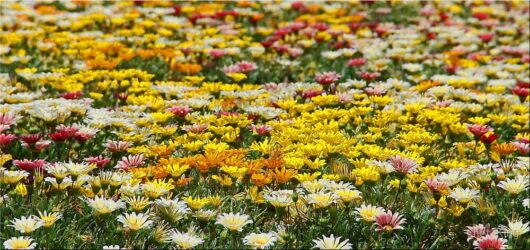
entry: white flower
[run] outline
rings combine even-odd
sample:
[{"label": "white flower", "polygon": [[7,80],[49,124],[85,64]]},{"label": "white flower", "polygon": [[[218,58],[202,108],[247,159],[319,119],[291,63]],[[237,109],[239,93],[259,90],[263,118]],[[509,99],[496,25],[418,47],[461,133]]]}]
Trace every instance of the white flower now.
[{"label": "white flower", "polygon": [[322,239],[312,240],[315,244],[314,248],[323,249],[352,249],[352,246],[348,239],[344,240],[346,241],[340,241],[341,237],[334,238],[333,233],[330,237],[322,236]]},{"label": "white flower", "polygon": [[28,237],[12,237],[4,242],[3,244],[4,248],[9,249],[34,249],[37,245],[32,238]]},{"label": "white flower", "polygon": [[253,222],[248,215],[242,214],[236,213],[238,214],[228,213],[224,213],[220,215],[219,215],[215,224],[219,224],[232,231],[242,231],[242,229],[245,225],[250,224]]},{"label": "white flower", "polygon": [[12,225],[9,225],[19,232],[24,234],[28,234],[43,226],[44,225],[44,221],[35,216],[30,216],[26,217],[24,216],[19,219],[15,219],[11,221]]},{"label": "white flower", "polygon": [[263,233],[255,234],[257,233],[252,233],[244,237],[243,240],[244,244],[251,247],[255,249],[264,249],[273,245],[277,240],[277,235],[274,231],[269,233]]},{"label": "white flower", "polygon": [[109,199],[108,200],[102,197],[97,196],[93,199],[88,199],[87,197],[86,201],[88,204],[93,210],[95,214],[108,214],[118,209],[124,208],[126,207],[124,202],[122,201],[116,201]]},{"label": "white flower", "polygon": [[479,196],[480,191],[475,189],[470,189],[468,188],[464,189],[460,187],[458,187],[453,189],[449,195],[449,197],[450,197],[460,202],[465,204],[469,202],[474,199],[478,198]]},{"label": "white flower", "polygon": [[530,230],[529,227],[530,222],[525,223],[524,224],[522,220],[518,220],[514,221],[508,221],[508,226],[502,225],[499,228],[499,232],[507,234],[512,236],[515,238],[517,238],[522,235],[526,233]]},{"label": "white flower", "polygon": [[137,214],[135,212],[131,213],[126,213],[123,215],[118,216],[117,220],[122,223],[124,227],[129,229],[133,231],[136,231],[141,229],[150,227],[150,225],[154,222],[150,220],[149,221],[149,216],[145,214],[141,213]]},{"label": "white flower", "polygon": [[193,248],[198,245],[202,244],[204,241],[203,239],[193,234],[187,233],[182,233],[178,231],[174,231],[171,236],[171,240],[179,246],[180,248],[185,249],[189,249]]},{"label": "white flower", "polygon": [[103,245],[102,250],[119,250],[122,248],[118,245],[110,245],[108,246],[104,246]]}]

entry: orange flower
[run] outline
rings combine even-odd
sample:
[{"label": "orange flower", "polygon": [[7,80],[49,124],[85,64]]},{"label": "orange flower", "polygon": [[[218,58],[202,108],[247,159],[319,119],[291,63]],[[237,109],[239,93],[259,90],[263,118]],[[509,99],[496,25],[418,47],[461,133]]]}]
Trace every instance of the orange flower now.
[{"label": "orange flower", "polygon": [[188,63],[172,63],[171,66],[172,69],[176,70],[181,73],[186,74],[192,74],[190,75],[196,74],[202,70],[202,66],[198,64]]},{"label": "orange flower", "polygon": [[190,182],[190,181],[194,179],[191,177],[184,177],[184,175],[179,179],[177,180],[173,183],[177,186],[184,186]]},{"label": "orange flower", "polygon": [[254,185],[258,187],[268,184],[272,182],[272,178],[269,174],[259,173],[255,173],[251,175],[251,180]]},{"label": "orange flower", "polygon": [[282,183],[287,183],[297,172],[296,170],[292,169],[287,169],[284,167],[280,168],[282,169],[275,169],[275,171],[271,172],[271,174],[275,179],[277,182]]},{"label": "orange flower", "polygon": [[492,145],[492,151],[499,153],[501,155],[508,155],[516,151],[517,149],[514,145],[506,143],[496,143]]}]

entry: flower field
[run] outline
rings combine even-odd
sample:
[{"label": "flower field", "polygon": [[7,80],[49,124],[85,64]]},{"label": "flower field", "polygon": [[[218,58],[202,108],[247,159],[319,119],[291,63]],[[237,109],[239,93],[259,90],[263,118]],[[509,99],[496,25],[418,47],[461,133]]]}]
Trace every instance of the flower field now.
[{"label": "flower field", "polygon": [[0,1],[0,249],[312,249],[530,249],[530,148],[529,3],[522,1],[359,1],[337,2],[276,1],[198,2],[148,1]]}]

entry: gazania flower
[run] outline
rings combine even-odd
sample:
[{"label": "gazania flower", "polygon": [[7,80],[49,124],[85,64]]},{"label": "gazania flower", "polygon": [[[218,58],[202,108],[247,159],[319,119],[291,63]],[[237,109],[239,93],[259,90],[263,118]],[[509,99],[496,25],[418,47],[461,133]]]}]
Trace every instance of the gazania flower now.
[{"label": "gazania flower", "polygon": [[0,147],[4,147],[8,145],[12,142],[17,138],[15,135],[11,134],[0,134]]},{"label": "gazania flower", "polygon": [[329,85],[335,82],[341,78],[341,75],[335,72],[322,72],[324,73],[319,73],[315,75],[315,81],[322,85]]},{"label": "gazania flower", "polygon": [[136,167],[144,163],[144,159],[143,155],[130,155],[126,157],[125,156],[118,162],[115,168],[126,170]]},{"label": "gazania flower", "polygon": [[498,228],[500,232],[505,234],[510,235],[515,238],[519,238],[522,235],[526,233],[530,230],[529,227],[530,222],[525,223],[524,224],[522,220],[513,220],[508,221],[508,226],[502,225]]},{"label": "gazania flower", "polygon": [[56,212],[48,213],[47,211],[41,212],[39,210],[39,218],[44,222],[43,226],[47,228],[53,226],[57,220],[58,220],[63,217],[62,216],[60,213]]},{"label": "gazania flower", "polygon": [[315,244],[314,248],[323,249],[352,249],[352,246],[351,242],[350,244],[348,239],[341,241],[341,237],[337,237],[335,238],[333,234],[330,237],[322,236],[322,239],[317,239],[312,241],[315,243]]},{"label": "gazania flower", "polygon": [[252,233],[244,237],[243,240],[244,244],[254,249],[264,249],[269,247],[273,245],[277,240],[277,234],[273,232],[271,233],[263,233],[255,234],[257,233]]},{"label": "gazania flower", "polygon": [[3,243],[4,248],[7,249],[14,249],[12,250],[19,249],[34,249],[37,245],[32,238],[23,236],[19,237],[13,237],[7,240]]},{"label": "gazania flower", "polygon": [[307,200],[309,204],[313,204],[317,209],[329,207],[331,204],[336,203],[339,198],[339,196],[333,193],[319,192],[318,193],[314,193],[310,194],[307,196]]},{"label": "gazania flower", "polygon": [[118,209],[125,208],[125,203],[122,201],[115,201],[110,199],[106,199],[102,197],[97,196],[93,199],[86,199],[86,201],[90,207],[91,207],[95,214],[99,215],[100,214],[108,214]]},{"label": "gazania flower", "polygon": [[173,106],[167,109],[167,110],[175,115],[175,116],[183,118],[184,117],[190,112],[193,110],[187,106]]},{"label": "gazania flower", "polygon": [[33,144],[37,142],[41,139],[41,134],[37,134],[39,133],[35,134],[25,134],[20,136],[20,139],[24,142],[28,144]]},{"label": "gazania flower", "polygon": [[194,198],[190,196],[191,197],[188,197],[184,198],[184,200],[188,205],[191,209],[195,210],[199,210],[210,202],[211,201],[207,198],[202,198],[198,197]]},{"label": "gazania flower", "polygon": [[484,143],[488,144],[493,142],[494,141],[499,137],[499,135],[495,133],[490,131],[480,136],[480,140]]},{"label": "gazania flower", "polygon": [[25,159],[21,161],[19,160],[15,160],[14,159],[13,164],[21,169],[21,170],[30,171],[30,172],[35,169],[39,169],[43,168],[46,163],[46,161],[40,159],[32,161]]},{"label": "gazania flower", "polygon": [[44,222],[40,219],[34,216],[30,216],[26,217],[24,216],[19,219],[15,219],[10,222],[13,224],[9,226],[13,227],[16,231],[18,231],[23,234],[29,234],[36,230],[44,225]]},{"label": "gazania flower", "polygon": [[478,250],[497,250],[506,249],[506,245],[507,241],[506,239],[500,238],[496,235],[494,234],[490,234],[476,240],[473,244]]},{"label": "gazania flower", "polygon": [[480,197],[480,192],[479,190],[471,189],[468,188],[464,189],[460,187],[456,187],[458,188],[454,188],[448,196],[452,198],[461,203],[466,204],[470,202],[470,201],[479,197]]},{"label": "gazania flower", "polygon": [[90,157],[83,159],[88,163],[96,165],[98,168],[102,169],[107,165],[109,164],[111,159],[109,158],[104,157],[100,155],[101,156],[94,157]]},{"label": "gazania flower", "polygon": [[264,199],[268,202],[275,207],[283,208],[292,205],[294,202],[292,198],[293,192],[292,190],[280,190],[276,191],[272,191],[263,196]]},{"label": "gazania flower", "polygon": [[395,155],[389,159],[390,164],[391,164],[395,171],[400,173],[404,175],[415,172],[417,171],[418,163],[415,161],[411,159],[397,155]]},{"label": "gazania flower", "polygon": [[476,240],[490,234],[496,234],[495,230],[489,227],[482,224],[476,224],[478,225],[468,226],[464,231],[468,237],[467,239],[468,241],[472,240]]},{"label": "gazania flower", "polygon": [[528,176],[518,176],[514,179],[508,179],[505,181],[501,181],[497,186],[503,189],[509,193],[513,195],[517,195],[525,190],[527,190],[530,185]]},{"label": "gazania flower", "polygon": [[170,236],[171,240],[179,246],[179,248],[186,249],[191,249],[203,243],[204,241],[203,239],[193,234],[186,233],[182,233],[178,231],[174,231]]},{"label": "gazania flower", "polygon": [[224,213],[220,215],[219,215],[215,224],[219,224],[223,226],[231,231],[242,231],[242,229],[245,225],[253,223],[253,222],[248,215],[236,213],[237,214],[229,213]]},{"label": "gazania flower", "polygon": [[383,213],[376,216],[376,224],[377,226],[376,231],[382,231],[391,232],[398,229],[403,229],[402,225],[406,220],[398,213],[393,213],[389,210],[385,213]]},{"label": "gazania flower", "polygon": [[355,213],[361,217],[361,219],[368,222],[372,222],[376,220],[377,216],[382,214],[385,213],[384,209],[381,207],[377,207],[375,206],[362,204],[361,207],[357,208]]},{"label": "gazania flower", "polygon": [[494,130],[490,127],[485,125],[476,124],[472,124],[474,125],[467,125],[468,130],[472,133],[477,137],[479,137],[487,133],[488,132]]},{"label": "gazania flower", "polygon": [[145,214],[141,213],[137,214],[134,212],[130,213],[126,213],[118,216],[117,220],[122,223],[124,227],[129,229],[133,231],[138,231],[138,230],[150,227],[153,222],[152,220],[149,220],[149,216]]},{"label": "gazania flower", "polygon": [[109,140],[105,145],[105,146],[110,152],[115,153],[124,151],[131,146],[132,146],[132,144],[131,142],[121,141],[113,141]]}]

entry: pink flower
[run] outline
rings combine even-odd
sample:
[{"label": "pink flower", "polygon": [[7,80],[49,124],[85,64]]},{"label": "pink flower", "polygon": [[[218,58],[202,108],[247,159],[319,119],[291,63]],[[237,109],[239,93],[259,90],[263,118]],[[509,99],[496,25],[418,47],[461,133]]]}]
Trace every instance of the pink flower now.
[{"label": "pink flower", "polygon": [[507,241],[506,239],[500,238],[495,234],[489,234],[485,236],[476,240],[473,244],[476,248],[476,249],[483,250],[494,250],[507,249],[507,244],[506,246]]},{"label": "pink flower", "polygon": [[351,94],[345,93],[340,93],[338,94],[337,94],[339,98],[339,102],[342,104],[346,103],[350,103],[353,102],[353,98]]},{"label": "pink flower", "polygon": [[393,166],[394,170],[405,175],[411,173],[415,172],[417,171],[418,163],[415,161],[411,159],[397,155],[393,156],[389,159],[390,164]]},{"label": "pink flower", "polygon": [[193,133],[200,133],[204,132],[208,128],[208,124],[195,124],[191,125],[183,126],[182,130]]},{"label": "pink flower", "polygon": [[11,134],[0,134],[0,147],[3,147],[8,145],[12,142],[17,138],[15,135]]},{"label": "pink flower", "polygon": [[478,225],[468,226],[467,225],[467,229],[464,230],[464,231],[468,237],[467,239],[468,241],[472,240],[476,240],[481,238],[487,235],[493,234],[494,232],[495,231],[491,228],[482,224],[476,224]]},{"label": "pink flower", "polygon": [[477,137],[479,137],[492,130],[492,128],[486,125],[474,124],[472,125],[467,125],[468,130],[472,133]]},{"label": "pink flower", "polygon": [[0,114],[0,132],[2,132],[9,129],[12,125],[16,123],[16,116],[12,114],[7,113],[3,114],[4,113]]},{"label": "pink flower", "polygon": [[246,61],[242,61],[238,63],[235,65],[239,68],[239,72],[248,72],[257,69],[257,65],[255,63]]},{"label": "pink flower", "polygon": [[167,109],[167,110],[172,113],[176,116],[183,118],[190,112],[194,109],[189,108],[191,107],[185,106],[174,106]]},{"label": "pink flower", "polygon": [[27,159],[25,159],[21,161],[19,160],[15,160],[14,159],[13,164],[18,167],[22,170],[29,171],[31,171],[35,169],[39,169],[43,168],[46,163],[46,161],[38,159],[39,160],[31,161]]},{"label": "pink flower", "polygon": [[424,181],[424,182],[432,193],[441,193],[448,190],[448,184],[444,182],[431,178],[428,179]]},{"label": "pink flower", "polygon": [[387,212],[376,216],[376,224],[377,226],[376,231],[382,231],[391,232],[398,229],[404,229],[401,225],[405,223],[407,221],[398,213],[392,213],[389,209]]},{"label": "pink flower", "polygon": [[111,159],[110,158],[106,158],[100,155],[101,156],[93,157],[89,157],[84,159],[86,162],[97,165],[100,169],[102,169],[109,163]]},{"label": "pink flower", "polygon": [[356,58],[349,60],[347,64],[348,66],[353,67],[358,67],[362,66],[366,63],[366,59],[364,58]]},{"label": "pink flower", "polygon": [[128,170],[132,168],[136,167],[144,163],[144,159],[143,155],[130,155],[126,157],[125,156],[118,162],[115,168],[116,168],[124,170]]},{"label": "pink flower", "polygon": [[331,72],[331,71],[329,72],[325,72],[316,74],[315,79],[319,84],[323,85],[327,85],[331,84],[335,82],[341,78],[341,75],[335,72]]},{"label": "pink flower", "polygon": [[530,144],[522,142],[512,142],[511,144],[515,146],[519,152],[519,153],[523,155],[527,155],[530,151]]},{"label": "pink flower", "polygon": [[381,96],[385,94],[386,92],[386,90],[377,88],[368,87],[364,89],[365,93],[366,93],[371,96]]},{"label": "pink flower", "polygon": [[271,131],[272,129],[272,127],[268,125],[257,125],[251,124],[249,127],[249,129],[253,131],[254,134],[263,135]]},{"label": "pink flower", "polygon": [[368,81],[377,79],[380,75],[380,74],[376,72],[370,73],[372,72],[362,72],[358,74],[360,75],[359,76],[363,79]]},{"label": "pink flower", "polygon": [[214,49],[210,50],[208,54],[214,58],[219,58],[226,54],[225,53],[223,50],[219,49]]},{"label": "pink flower", "polygon": [[132,146],[132,144],[131,142],[123,141],[114,141],[108,140],[105,146],[110,152],[115,153],[124,151],[131,146]]},{"label": "pink flower", "polygon": [[322,90],[310,89],[311,90],[307,90],[303,91],[302,95],[304,99],[308,99],[313,97],[322,95],[323,91]]}]

